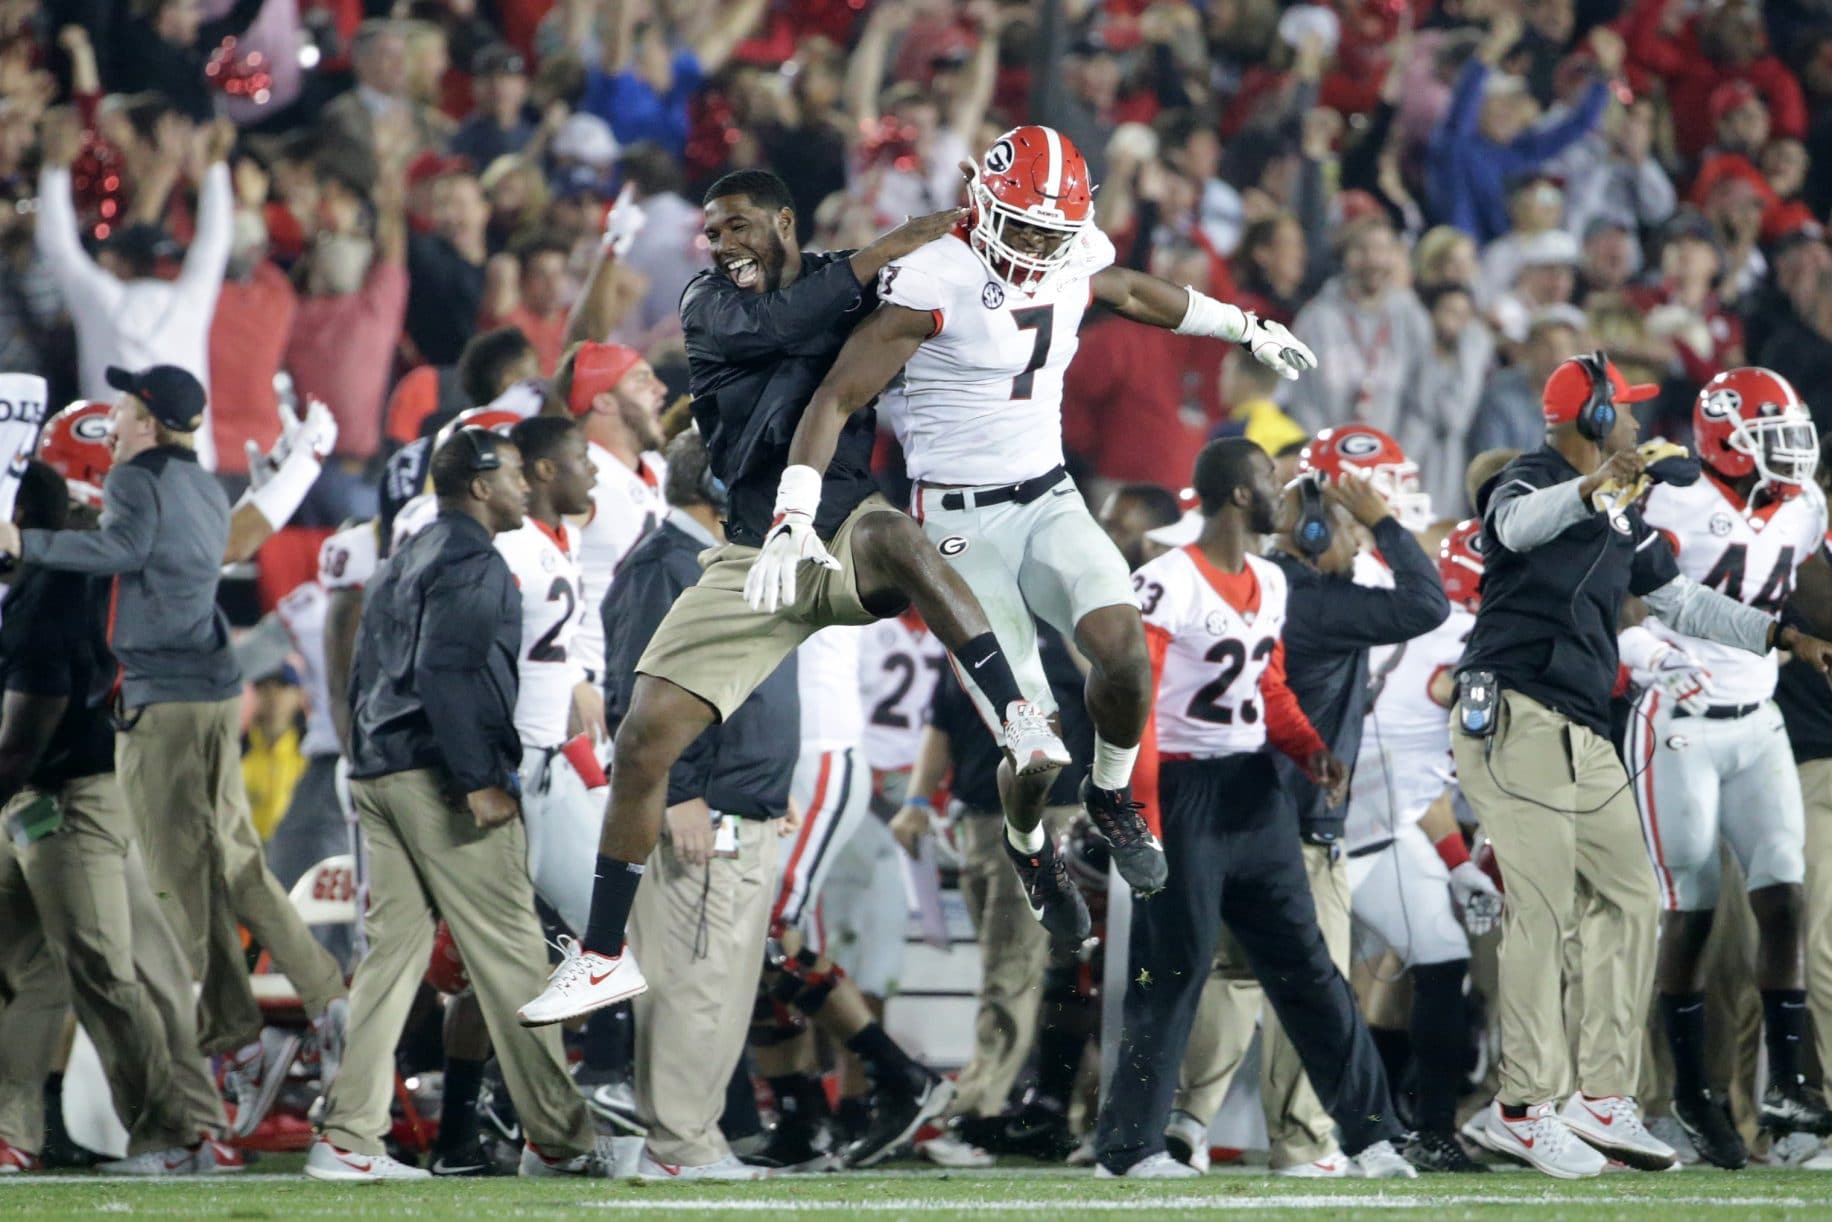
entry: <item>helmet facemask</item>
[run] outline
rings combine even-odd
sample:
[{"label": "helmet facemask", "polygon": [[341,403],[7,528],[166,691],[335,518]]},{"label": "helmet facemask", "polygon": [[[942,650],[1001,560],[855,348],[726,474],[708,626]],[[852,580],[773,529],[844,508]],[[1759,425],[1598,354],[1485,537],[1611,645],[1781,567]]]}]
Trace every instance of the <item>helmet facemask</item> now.
[{"label": "helmet facemask", "polygon": [[[974,216],[969,235],[969,244],[994,272],[1016,288],[1032,295],[1040,291],[1052,276],[1067,265],[1073,253],[1075,238],[1093,223],[1093,213],[1081,221],[1071,220],[1056,209],[1041,205],[1022,210],[1001,202],[980,179],[977,171],[969,187],[969,194],[974,206]],[[1008,227],[1014,222],[1063,235],[1050,252],[1041,256],[1023,253],[1007,240]]]},{"label": "helmet facemask", "polygon": [[1345,460],[1342,464],[1344,470],[1367,478],[1372,488],[1383,497],[1394,517],[1408,532],[1419,533],[1429,528],[1433,521],[1431,498],[1422,488],[1417,466],[1414,462],[1386,463],[1365,467]]},{"label": "helmet facemask", "polygon": [[1743,420],[1730,434],[1728,444],[1731,449],[1752,459],[1758,475],[1757,487],[1765,490],[1776,499],[1790,499],[1815,478],[1819,457],[1818,436],[1811,418],[1804,413],[1790,410],[1778,415]]}]

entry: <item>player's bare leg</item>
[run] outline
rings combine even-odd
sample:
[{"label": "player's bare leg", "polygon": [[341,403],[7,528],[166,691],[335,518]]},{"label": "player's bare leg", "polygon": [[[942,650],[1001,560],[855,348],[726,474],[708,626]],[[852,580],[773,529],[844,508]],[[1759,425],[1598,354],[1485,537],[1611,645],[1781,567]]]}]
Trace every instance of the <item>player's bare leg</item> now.
[{"label": "player's bare leg", "polygon": [[1076,643],[1091,665],[1084,698],[1097,735],[1088,778],[1082,784],[1082,802],[1095,826],[1111,846],[1114,863],[1123,879],[1142,897],[1162,889],[1169,873],[1161,845],[1145,824],[1130,794],[1131,774],[1150,709],[1152,672],[1141,619],[1136,608],[1128,604],[1102,607],[1083,616],[1075,628]]},{"label": "player's bare leg", "polygon": [[1068,876],[1061,849],[1042,825],[1049,794],[1060,769],[1019,778],[1006,760],[1000,764],[997,779],[1006,825],[1004,842],[1008,856],[1024,888],[1027,902],[1033,915],[1050,936],[1052,954],[1073,954],[1092,935],[1091,916],[1080,890]]}]

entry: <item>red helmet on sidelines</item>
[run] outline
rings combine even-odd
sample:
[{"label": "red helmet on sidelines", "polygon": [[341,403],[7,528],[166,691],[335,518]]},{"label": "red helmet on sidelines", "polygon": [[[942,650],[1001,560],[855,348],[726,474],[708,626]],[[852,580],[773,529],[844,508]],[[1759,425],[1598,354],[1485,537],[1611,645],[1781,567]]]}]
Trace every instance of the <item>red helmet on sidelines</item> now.
[{"label": "red helmet on sidelines", "polygon": [[1759,486],[1778,499],[1789,499],[1814,479],[1819,457],[1818,435],[1811,415],[1792,385],[1782,376],[1765,368],[1743,367],[1721,372],[1701,389],[1694,405],[1694,434],[1700,460],[1724,479],[1735,481],[1756,473]]},{"label": "red helmet on sidelines", "polygon": [[[1087,163],[1071,141],[1053,128],[1028,124],[1002,134],[985,153],[969,186],[969,243],[996,273],[1015,285],[1033,292],[1049,274],[1066,265],[1073,252],[1074,239],[1094,222],[1093,189]],[[1024,250],[1014,243],[1014,225],[1044,231],[1046,244],[1042,250]]]},{"label": "red helmet on sidelines", "polygon": [[485,406],[472,408],[461,413],[441,428],[434,440],[433,451],[437,451],[461,429],[472,427],[484,429],[506,438],[515,425],[528,417],[515,411]]},{"label": "red helmet on sidelines", "polygon": [[1424,531],[1432,521],[1430,496],[1423,491],[1418,468],[1392,437],[1374,426],[1358,423],[1323,430],[1299,452],[1298,474],[1315,473],[1332,482],[1349,473],[1365,477],[1385,500],[1396,519],[1410,532]]},{"label": "red helmet on sidelines", "polygon": [[457,996],[469,991],[471,984],[467,969],[446,922],[442,918],[436,925],[433,947],[424,977],[426,983],[440,993],[451,996]]},{"label": "red helmet on sidelines", "polygon": [[113,455],[109,441],[112,430],[109,419],[113,407],[105,402],[80,400],[71,403],[46,422],[38,444],[37,457],[65,478],[70,499],[96,509],[101,508],[103,501],[102,486],[112,465]]},{"label": "red helmet on sidelines", "polygon": [[1486,545],[1479,520],[1469,519],[1457,524],[1440,544],[1438,556],[1439,573],[1446,596],[1454,604],[1474,613],[1481,606],[1480,581],[1484,570]]}]

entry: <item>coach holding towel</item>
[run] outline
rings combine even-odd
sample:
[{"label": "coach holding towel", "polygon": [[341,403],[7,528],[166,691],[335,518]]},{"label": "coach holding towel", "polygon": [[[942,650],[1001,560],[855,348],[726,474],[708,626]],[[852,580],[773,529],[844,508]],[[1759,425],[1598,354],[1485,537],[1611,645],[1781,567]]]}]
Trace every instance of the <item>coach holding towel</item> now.
[{"label": "coach holding towel", "polygon": [[[1651,1171],[1671,1166],[1675,1153],[1644,1129],[1633,1097],[1653,968],[1658,898],[1626,772],[1609,739],[1609,697],[1617,673],[1617,615],[1632,593],[1676,630],[1761,653],[1780,646],[1824,672],[1832,665],[1832,647],[1682,576],[1666,539],[1646,524],[1634,502],[1650,476],[1628,405],[1656,395],[1652,386],[1630,386],[1600,352],[1567,360],[1555,369],[1542,393],[1547,444],[1511,462],[1498,477],[1482,520],[1488,548],[1482,604],[1461,665],[1452,736],[1460,784],[1493,843],[1507,885],[1500,951],[1501,1085],[1479,1128],[1481,1143],[1561,1179],[1595,1175],[1610,1157]],[[1564,941],[1574,931],[1579,945],[1576,1082],[1569,1082],[1560,977]]]}]

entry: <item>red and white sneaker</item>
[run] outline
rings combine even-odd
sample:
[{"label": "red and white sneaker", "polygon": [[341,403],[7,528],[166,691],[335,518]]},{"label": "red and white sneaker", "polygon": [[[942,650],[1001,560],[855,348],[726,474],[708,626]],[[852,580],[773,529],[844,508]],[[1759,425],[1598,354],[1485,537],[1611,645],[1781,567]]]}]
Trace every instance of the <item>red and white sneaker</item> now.
[{"label": "red and white sneaker", "polygon": [[1351,1160],[1339,1150],[1335,1150],[1314,1161],[1272,1169],[1272,1175],[1283,1178],[1345,1178],[1350,1174]]},{"label": "red and white sneaker", "polygon": [[320,1181],[362,1183],[426,1180],[432,1178],[432,1172],[402,1163],[384,1153],[372,1155],[360,1154],[337,1147],[321,1137],[312,1144],[304,1169],[307,1176]]},{"label": "red and white sneaker", "polygon": [[518,1170],[520,1176],[530,1178],[580,1177],[591,1178],[608,1178],[616,1165],[616,1154],[612,1137],[605,1135],[597,1138],[593,1150],[573,1156],[549,1156],[531,1142],[525,1143]]},{"label": "red and white sneaker", "polygon": [[1051,725],[1047,714],[1033,702],[1022,700],[1011,702],[1004,711],[1003,739],[1019,776],[1028,776],[1039,772],[1065,767],[1071,762],[1070,753]]},{"label": "red and white sneaker", "polygon": [[563,961],[552,972],[545,990],[517,1012],[518,1021],[525,1027],[542,1026],[581,1016],[647,992],[647,983],[627,946],[622,954],[612,957],[585,950],[572,938],[562,935],[559,941]]},{"label": "red and white sneaker", "polygon": [[196,1147],[180,1146],[168,1149],[151,1151],[99,1164],[98,1169],[102,1174],[148,1177],[186,1176],[196,1173]]},{"label": "red and white sneaker", "polygon": [[36,1172],[43,1169],[38,1155],[13,1145],[0,1138],[0,1175]]},{"label": "red and white sneaker", "polygon": [[238,1173],[246,1170],[247,1164],[242,1151],[219,1140],[206,1136],[193,1151],[193,1173],[203,1175],[218,1175]]},{"label": "red and white sneaker", "polygon": [[1574,1092],[1559,1115],[1578,1137],[1607,1157],[1639,1170],[1664,1172],[1677,1164],[1677,1155],[1674,1149],[1648,1131],[1642,1121],[1638,1106],[1632,1097],[1610,1096],[1595,1100]]},{"label": "red and white sneaker", "polygon": [[1609,1160],[1581,1139],[1556,1111],[1553,1103],[1547,1102],[1526,1107],[1524,1116],[1517,1120],[1507,1119],[1497,1101],[1491,1103],[1484,1115],[1482,1144],[1492,1151],[1525,1163],[1554,1178],[1569,1179],[1587,1178],[1601,1173]]}]

